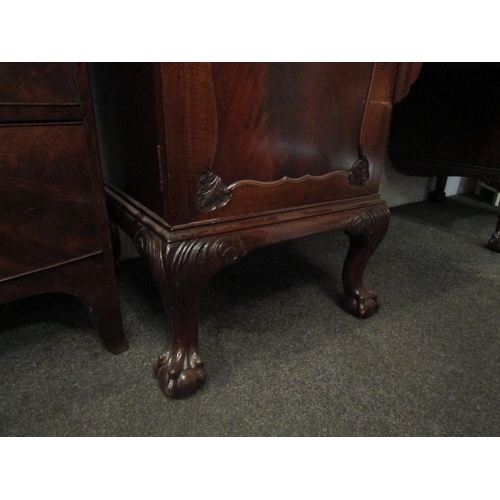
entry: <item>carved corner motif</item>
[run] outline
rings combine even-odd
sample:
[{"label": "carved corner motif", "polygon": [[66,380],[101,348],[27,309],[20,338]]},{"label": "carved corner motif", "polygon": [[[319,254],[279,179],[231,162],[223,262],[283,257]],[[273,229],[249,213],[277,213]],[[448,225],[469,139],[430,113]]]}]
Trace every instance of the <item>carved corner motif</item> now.
[{"label": "carved corner motif", "polygon": [[198,281],[203,283],[220,270],[242,259],[247,253],[245,246],[241,238],[233,234],[217,235],[208,237],[184,241],[170,246],[168,252],[168,271],[171,276],[175,276],[175,281],[179,286],[183,285],[190,289]]},{"label": "carved corner motif", "polygon": [[137,251],[153,264],[153,272],[157,267],[160,279],[165,273],[177,276],[175,282],[193,279],[206,276],[210,277],[221,269],[230,265],[240,260],[246,255],[247,251],[244,243],[240,237],[234,234],[227,234],[210,236],[173,243],[168,243],[148,229],[142,228],[136,233],[135,240]]},{"label": "carved corner motif", "polygon": [[220,177],[207,168],[202,173],[198,179],[197,200],[197,208],[201,211],[207,212],[212,211],[227,204],[232,194],[232,189],[226,186]]},{"label": "carved corner motif", "polygon": [[376,246],[384,236],[389,224],[390,211],[384,204],[366,209],[352,217],[350,227],[347,231],[353,235],[361,235],[370,236],[371,241],[370,244]]},{"label": "carved corner motif", "polygon": [[365,187],[369,179],[369,163],[366,157],[364,156],[356,162],[351,169],[348,178],[349,182],[351,186],[360,187]]}]

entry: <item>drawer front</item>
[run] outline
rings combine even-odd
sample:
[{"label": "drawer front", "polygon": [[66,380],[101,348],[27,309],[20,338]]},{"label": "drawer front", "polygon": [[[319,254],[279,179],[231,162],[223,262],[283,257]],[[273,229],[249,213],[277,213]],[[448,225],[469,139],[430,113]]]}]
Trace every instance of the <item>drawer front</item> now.
[{"label": "drawer front", "polygon": [[102,248],[98,227],[93,185],[83,125],[50,125],[6,126],[0,127],[0,281],[39,270],[100,252]]},{"label": "drawer front", "polygon": [[74,63],[0,63],[0,105],[80,105],[80,99],[75,67]]}]

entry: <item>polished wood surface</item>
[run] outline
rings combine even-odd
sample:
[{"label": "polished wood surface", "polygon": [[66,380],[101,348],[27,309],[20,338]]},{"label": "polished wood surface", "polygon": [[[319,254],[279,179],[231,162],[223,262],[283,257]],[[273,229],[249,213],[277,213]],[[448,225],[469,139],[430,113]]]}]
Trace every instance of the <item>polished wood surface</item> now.
[{"label": "polished wood surface", "polygon": [[[112,218],[131,236],[139,251],[148,262],[170,316],[173,332],[172,345],[159,359],[155,370],[162,390],[171,397],[191,395],[201,387],[206,377],[203,361],[198,348],[198,302],[206,282],[219,270],[237,261],[256,248],[321,232],[344,230],[351,240],[343,271],[344,292],[340,300],[346,310],[365,319],[379,309],[377,294],[363,285],[363,273],[369,259],[384,235],[389,221],[389,211],[378,191],[396,86],[402,96],[411,84],[413,71],[403,71],[400,63],[154,63],[137,65],[98,64],[95,69],[96,95],[107,96],[100,113],[103,151],[107,151],[106,172],[109,208]],[[148,123],[142,134],[138,123]],[[140,107],[137,123],[131,123]]]},{"label": "polished wood surface", "polygon": [[0,105],[77,105],[81,104],[75,63],[2,63],[2,84],[0,88]]},{"label": "polished wood surface", "polygon": [[[460,176],[478,179],[500,191],[500,95],[498,91],[500,84],[500,63],[424,63],[420,74],[407,98],[394,108],[389,148],[392,164],[397,171],[406,175],[425,176],[438,176],[436,190],[429,196],[432,201],[442,202],[445,198],[444,190],[447,176]],[[489,248],[500,253],[500,235],[497,229],[488,243]]]},{"label": "polished wood surface", "polygon": [[[391,85],[398,74],[398,64],[383,66],[364,63],[355,64],[253,63],[210,64],[206,63],[156,63],[152,64],[95,64],[96,81],[103,82],[96,91],[106,108],[100,116],[109,150],[107,178],[112,184],[175,227],[214,219],[212,211],[201,211],[192,201],[197,195],[207,169],[227,188],[231,189],[234,201],[218,207],[216,219],[233,218],[310,203],[311,198],[318,203],[332,201],[332,190],[336,189],[335,198],[364,195],[377,192],[391,110],[394,89]],[[351,169],[366,155],[370,156],[369,175],[366,184],[358,184],[354,192],[348,177]],[[238,85],[232,85],[233,98],[229,104],[225,98],[225,85],[237,78]],[[310,176],[318,177],[327,176],[324,183],[311,181]],[[291,95],[283,97],[281,91],[289,85]],[[255,197],[256,190],[259,194],[258,204]],[[358,77],[356,85],[350,84]]]},{"label": "polished wood surface", "polygon": [[97,215],[89,160],[86,148],[85,132],[82,124],[66,125],[38,125],[0,126],[0,162],[2,169],[0,188],[0,237],[2,241],[2,251],[0,255],[0,281],[89,255],[101,252],[103,247],[97,224]]},{"label": "polished wood surface", "polygon": [[42,293],[63,292],[75,295],[83,302],[96,326],[106,347],[117,354],[128,347],[123,332],[114,272],[114,264],[93,115],[87,68],[85,63],[40,63],[28,64],[0,63],[0,97],[6,104],[0,103],[0,254],[0,303]]},{"label": "polished wood surface", "polygon": [[211,68],[214,106],[217,122],[215,151],[211,169],[229,184],[244,180],[267,182],[277,181],[285,177],[296,179],[309,175],[318,177],[337,170],[348,170],[359,158],[358,145],[366,98],[369,92],[372,69],[372,64],[326,63],[322,65],[311,63],[236,63],[232,64],[212,63]]}]

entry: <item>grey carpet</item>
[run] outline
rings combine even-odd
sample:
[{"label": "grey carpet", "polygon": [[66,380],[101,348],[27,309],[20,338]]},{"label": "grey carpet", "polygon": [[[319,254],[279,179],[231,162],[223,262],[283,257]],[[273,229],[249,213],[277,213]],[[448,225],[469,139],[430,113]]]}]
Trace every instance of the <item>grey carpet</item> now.
[{"label": "grey carpet", "polygon": [[371,260],[365,275],[365,283],[378,291],[384,305],[372,319],[360,320],[343,312],[336,303],[341,291],[340,275],[348,241],[342,233],[321,235],[255,251],[238,264],[222,271],[207,285],[200,309],[201,352],[209,375],[204,389],[186,400],[169,400],[159,391],[151,370],[157,355],[168,345],[171,332],[158,294],[144,263],[138,259],[124,262],[118,273],[120,296],[130,351],[116,357],[104,350],[82,306],[72,297],[57,294],[30,298],[0,306],[0,436],[498,436],[500,432],[500,341],[499,328],[500,256],[484,247],[495,227],[498,208],[460,196],[438,205],[425,202],[394,208],[388,234]]}]

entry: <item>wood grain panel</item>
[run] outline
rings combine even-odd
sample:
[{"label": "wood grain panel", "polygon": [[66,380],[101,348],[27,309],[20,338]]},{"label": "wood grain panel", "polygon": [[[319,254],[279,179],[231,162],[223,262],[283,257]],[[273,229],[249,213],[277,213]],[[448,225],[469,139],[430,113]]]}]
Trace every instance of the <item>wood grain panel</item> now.
[{"label": "wood grain panel", "polygon": [[336,170],[349,170],[359,158],[359,142],[361,126],[369,88],[373,63],[211,63],[218,123],[217,152],[212,170],[229,184],[242,180],[275,181],[284,177],[299,178],[305,175],[320,176]]},{"label": "wood grain panel", "polygon": [[0,236],[0,280],[32,272],[99,252],[102,248],[98,228],[93,186],[83,125],[58,125],[0,126]]},{"label": "wood grain panel", "polygon": [[80,104],[80,99],[74,63],[2,63],[0,69],[0,104],[39,105],[75,105]]}]

